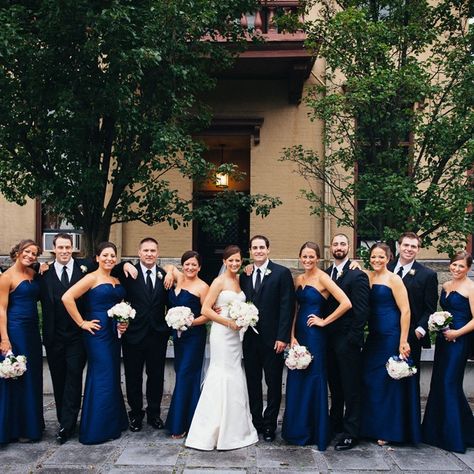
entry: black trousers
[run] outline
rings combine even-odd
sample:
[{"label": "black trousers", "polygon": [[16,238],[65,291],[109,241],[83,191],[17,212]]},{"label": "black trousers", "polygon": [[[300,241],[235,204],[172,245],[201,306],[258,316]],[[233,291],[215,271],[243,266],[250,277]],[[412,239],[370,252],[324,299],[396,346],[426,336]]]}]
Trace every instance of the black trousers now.
[{"label": "black trousers", "polygon": [[358,439],[360,427],[361,410],[362,366],[362,356],[360,346],[348,341],[346,334],[331,334],[328,338],[327,362],[328,368],[328,381],[331,397],[330,416],[331,426],[334,433],[342,433]]},{"label": "black trousers", "polygon": [[143,380],[143,369],[145,368],[147,376],[146,387],[146,392],[147,406],[146,410],[147,416],[160,416],[162,395],[163,395],[164,373],[169,332],[159,332],[150,330],[144,338],[138,344],[130,344],[124,339],[122,345],[125,374],[127,398],[130,409],[130,417],[142,419],[144,415],[143,406],[143,394],[142,390]]},{"label": "black trousers", "polygon": [[[249,397],[250,409],[253,423],[258,432],[265,429],[276,430],[278,417],[282,395],[282,376],[284,361],[282,353],[276,354],[274,349],[264,344],[256,334],[249,334],[244,343],[244,364],[246,375]],[[264,375],[267,388],[267,406],[263,411],[263,402],[262,375]]]},{"label": "black trousers", "polygon": [[46,353],[52,381],[58,422],[67,432],[72,433],[75,429],[81,404],[83,371],[86,360],[86,354],[82,338],[78,338],[71,341],[58,341],[51,345],[46,346]]}]

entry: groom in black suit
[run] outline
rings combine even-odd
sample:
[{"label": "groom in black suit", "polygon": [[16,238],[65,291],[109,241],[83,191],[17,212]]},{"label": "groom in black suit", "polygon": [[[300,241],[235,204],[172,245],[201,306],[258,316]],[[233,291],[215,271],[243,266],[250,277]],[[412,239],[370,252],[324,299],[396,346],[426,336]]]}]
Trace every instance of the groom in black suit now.
[{"label": "groom in black suit", "polygon": [[[82,331],[68,314],[61,300],[64,293],[90,270],[91,261],[80,261],[72,258],[73,244],[72,236],[63,232],[55,236],[53,240],[55,260],[48,270],[39,276],[43,323],[43,341],[52,380],[57,416],[60,426],[57,435],[58,442],[63,444],[74,432],[81,403],[83,370],[86,362],[86,355],[82,337]],[[82,303],[79,299],[78,304],[79,310],[82,314]]]},{"label": "groom in black suit", "polygon": [[[282,380],[282,374],[284,362],[283,353],[290,339],[291,326],[294,313],[294,287],[291,273],[288,269],[269,260],[269,241],[265,236],[257,235],[250,240],[250,253],[253,260],[253,274],[248,276],[242,273],[240,283],[248,301],[252,301],[259,310],[259,320],[256,327],[258,335],[250,328],[246,331],[243,343],[244,362],[248,387],[250,407],[253,423],[258,432],[263,433],[265,441],[274,441],[281,400]],[[267,405],[264,412],[263,407],[262,371],[264,372],[267,388]]]},{"label": "groom in black suit", "polygon": [[[369,283],[367,275],[359,269],[349,269],[351,262],[348,256],[350,250],[349,239],[345,234],[338,233],[334,236],[331,243],[331,252],[334,259],[333,263],[326,271],[348,297],[352,304],[352,308],[341,317],[326,327],[328,339],[328,380],[331,396],[330,418],[333,432],[339,434],[335,447],[336,450],[347,450],[357,445],[359,435],[361,408],[361,389],[362,385],[361,370],[362,361],[361,352],[364,340],[364,327],[369,314]],[[330,295],[327,307],[327,314],[331,314],[338,305],[338,301]]]},{"label": "groom in black suit", "polygon": [[118,275],[127,292],[127,300],[136,311],[135,319],[131,320],[128,328],[122,339],[122,345],[125,373],[127,398],[130,408],[129,417],[130,431],[141,431],[144,414],[142,386],[143,380],[143,370],[146,366],[147,379],[146,386],[147,409],[147,423],[157,429],[162,429],[164,425],[160,415],[164,381],[164,374],[167,345],[170,334],[170,330],[165,321],[165,312],[167,300],[167,293],[163,285],[166,272],[156,264],[159,254],[158,242],[154,238],[147,237],[140,242],[138,251],[139,261],[135,266],[138,272],[137,278],[126,278],[124,274],[120,272],[121,264],[117,268]]},{"label": "groom in black suit", "polygon": [[[422,347],[430,348],[430,340],[428,330],[428,320],[431,313],[436,312],[438,296],[438,282],[436,273],[432,270],[416,261],[416,257],[421,249],[421,240],[418,235],[412,232],[406,232],[399,237],[399,255],[397,260],[388,264],[388,269],[401,277],[407,290],[411,314],[408,338],[411,352],[411,357],[416,367],[419,367]],[[419,381],[419,376],[420,370],[416,376]]]}]

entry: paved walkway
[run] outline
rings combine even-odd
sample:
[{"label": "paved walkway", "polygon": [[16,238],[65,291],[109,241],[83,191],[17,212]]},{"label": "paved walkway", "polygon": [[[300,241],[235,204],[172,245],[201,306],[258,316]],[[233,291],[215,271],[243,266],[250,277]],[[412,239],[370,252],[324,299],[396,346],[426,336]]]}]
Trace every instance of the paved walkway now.
[{"label": "paved walkway", "polygon": [[33,472],[52,473],[157,473],[198,474],[211,472],[218,473],[298,473],[302,472],[321,473],[398,473],[402,472],[419,473],[455,473],[474,472],[474,447],[462,456],[424,445],[417,448],[396,446],[392,447],[378,447],[374,443],[364,442],[349,452],[337,453],[331,446],[324,454],[311,447],[295,447],[286,445],[278,435],[275,443],[267,443],[262,440],[257,445],[233,451],[202,452],[185,448],[181,440],[173,440],[162,430],[154,430],[146,424],[140,433],[125,432],[121,439],[94,446],[83,446],[74,438],[60,447],[55,440],[56,425],[54,403],[51,396],[46,396],[45,403],[46,433],[40,443],[14,443],[0,448],[0,474]]}]

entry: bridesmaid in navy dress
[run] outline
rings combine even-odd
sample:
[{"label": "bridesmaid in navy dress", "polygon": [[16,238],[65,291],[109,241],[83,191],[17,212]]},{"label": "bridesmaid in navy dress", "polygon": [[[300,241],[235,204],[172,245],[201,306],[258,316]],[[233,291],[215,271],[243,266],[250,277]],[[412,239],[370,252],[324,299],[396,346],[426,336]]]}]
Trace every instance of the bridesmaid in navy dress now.
[{"label": "bridesmaid in navy dress", "polygon": [[[313,356],[313,360],[307,368],[302,370],[289,370],[287,380],[285,410],[282,429],[282,436],[287,442],[297,445],[318,445],[319,451],[324,451],[330,439],[326,361],[326,336],[323,328],[337,319],[351,308],[351,302],[345,294],[327,274],[318,268],[318,263],[320,256],[319,246],[313,242],[306,242],[300,249],[299,257],[305,273],[297,276],[295,282],[297,305],[296,312],[293,322],[291,337],[291,346],[298,345],[306,346]],[[323,319],[319,316],[324,312],[323,308],[330,293],[339,302],[339,306],[327,318]]]},{"label": "bridesmaid in navy dress", "polygon": [[452,279],[444,284],[439,301],[444,311],[449,311],[453,317],[451,329],[438,333],[436,338],[435,353],[431,384],[422,427],[423,442],[454,452],[464,453],[467,447],[474,447],[474,417],[463,391],[463,378],[474,329],[474,283],[466,276],[472,264],[472,256],[462,250],[456,254],[451,261],[450,268]]},{"label": "bridesmaid in navy dress", "polygon": [[[107,310],[125,298],[125,291],[117,279],[111,276],[111,272],[117,261],[115,244],[104,242],[97,247],[96,258],[99,268],[86,276],[68,290],[61,298],[69,314],[84,332],[84,336],[88,365],[81,418],[79,440],[82,444],[97,444],[120,437],[122,431],[129,426],[120,383],[120,343],[117,332],[123,333],[128,325],[124,323],[117,323],[107,315]],[[86,312],[84,316],[79,313],[75,300],[84,295]]]},{"label": "bridesmaid in navy dress", "polygon": [[12,249],[10,255],[14,263],[0,278],[0,362],[10,350],[15,355],[25,355],[27,359],[27,371],[17,379],[0,379],[0,445],[21,439],[36,441],[41,439],[44,427],[43,412],[42,359],[42,352],[37,309],[37,301],[39,297],[39,285],[34,278],[34,272],[30,267],[40,253],[39,247],[33,240],[23,240]]},{"label": "bridesmaid in navy dress", "polygon": [[378,445],[385,445],[388,441],[418,444],[421,437],[419,403],[415,377],[410,377],[395,381],[388,375],[385,365],[390,356],[397,355],[408,358],[410,354],[410,347],[407,340],[410,320],[410,312],[407,292],[401,278],[386,268],[391,256],[390,248],[384,243],[375,243],[370,250],[370,264],[373,270],[369,272],[370,298],[369,333],[363,351],[363,385],[361,435],[368,438],[378,439]]},{"label": "bridesmaid in navy dress", "polygon": [[[210,287],[198,277],[202,262],[199,254],[194,251],[186,251],[181,258],[182,273],[173,267],[173,275],[177,282],[176,287],[169,292],[170,307],[183,306],[189,307],[194,315],[193,325],[178,336],[177,331],[173,330],[174,358],[174,366],[176,374],[175,386],[165,426],[174,438],[183,438],[189,429],[200,396],[201,376],[206,340],[206,328],[205,323],[209,320],[201,314],[201,307]],[[170,270],[169,266],[165,269]]]}]

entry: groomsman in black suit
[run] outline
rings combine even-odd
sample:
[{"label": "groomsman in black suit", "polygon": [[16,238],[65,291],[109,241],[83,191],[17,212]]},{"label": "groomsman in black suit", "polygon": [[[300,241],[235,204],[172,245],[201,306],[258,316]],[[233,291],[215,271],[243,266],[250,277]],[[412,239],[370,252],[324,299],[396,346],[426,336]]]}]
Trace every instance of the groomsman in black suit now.
[{"label": "groomsman in black suit", "polygon": [[158,242],[149,236],[140,242],[138,251],[139,261],[135,266],[138,272],[137,278],[126,278],[124,274],[120,272],[121,264],[117,268],[118,275],[127,292],[127,300],[136,311],[135,319],[131,320],[128,328],[122,339],[122,345],[126,384],[127,399],[130,407],[129,418],[130,431],[141,431],[144,414],[142,386],[144,367],[147,373],[146,390],[147,406],[146,411],[148,424],[157,429],[162,429],[164,425],[160,415],[164,381],[164,374],[167,345],[170,334],[170,330],[165,321],[165,312],[167,300],[167,293],[163,285],[166,272],[156,264],[159,254]]},{"label": "groomsman in black suit", "polygon": [[[331,252],[335,262],[326,271],[349,298],[353,307],[341,317],[326,327],[328,339],[328,380],[331,396],[330,418],[333,431],[339,434],[335,447],[336,450],[347,450],[357,445],[358,441],[360,424],[361,394],[362,378],[361,369],[362,362],[361,351],[364,341],[364,327],[369,314],[369,283],[367,275],[359,269],[349,269],[351,262],[348,256],[350,249],[349,238],[344,234],[339,233],[334,236],[331,243]],[[330,295],[327,307],[327,314],[331,314],[339,303]]]},{"label": "groomsman in black suit", "polygon": [[[256,328],[258,335],[250,327],[246,332],[243,344],[244,362],[248,387],[250,407],[253,423],[258,432],[263,433],[265,441],[274,441],[281,400],[282,380],[282,374],[284,362],[283,353],[290,339],[291,326],[294,313],[294,287],[291,273],[288,269],[269,260],[269,241],[265,236],[257,235],[250,240],[250,253],[253,260],[253,273],[249,276],[242,274],[240,282],[247,299],[255,304],[259,311],[259,320]],[[262,371],[264,372],[267,388],[267,405],[264,412],[263,407]]]},{"label": "groomsman in black suit", "polygon": [[[421,240],[418,235],[412,232],[406,232],[399,237],[399,251],[398,260],[388,263],[388,269],[401,277],[408,293],[411,314],[408,340],[411,351],[411,357],[416,367],[419,367],[422,347],[430,348],[430,341],[428,329],[428,320],[431,313],[436,312],[438,296],[438,282],[436,272],[421,264],[415,260],[421,248]],[[416,376],[419,380],[419,370]]]},{"label": "groomsman in black suit", "polygon": [[[63,444],[74,432],[81,403],[83,370],[86,362],[86,355],[82,337],[81,330],[68,314],[61,300],[62,296],[71,286],[77,282],[90,270],[91,262],[72,259],[73,243],[72,237],[64,232],[54,236],[53,242],[55,257],[54,263],[39,277],[43,322],[43,339],[52,380],[57,416],[60,426],[57,435],[58,442]],[[82,313],[82,303],[79,299],[78,306]]]}]

